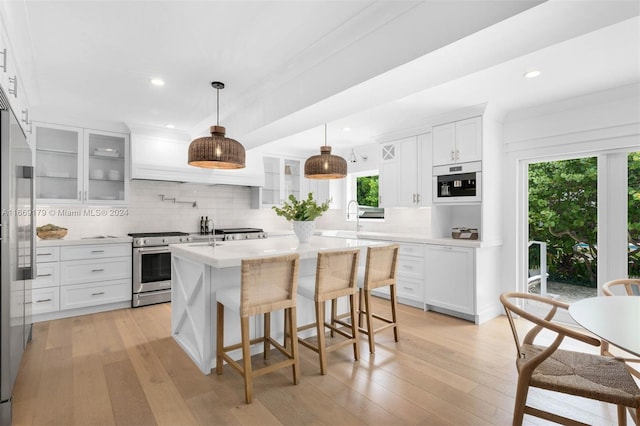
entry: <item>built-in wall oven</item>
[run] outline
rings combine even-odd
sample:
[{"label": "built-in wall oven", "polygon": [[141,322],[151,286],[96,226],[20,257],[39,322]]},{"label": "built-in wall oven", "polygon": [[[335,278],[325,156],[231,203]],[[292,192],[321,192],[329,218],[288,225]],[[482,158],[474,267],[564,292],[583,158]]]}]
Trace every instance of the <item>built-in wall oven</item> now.
[{"label": "built-in wall oven", "polygon": [[[156,232],[152,233],[131,233],[133,250],[132,265],[132,308],[171,301],[171,256],[169,244],[187,243],[195,241],[205,241],[214,239],[214,235],[191,234],[183,232]],[[223,228],[215,230],[215,241],[229,241],[260,238],[267,238],[267,234],[258,228]]]},{"label": "built-in wall oven", "polygon": [[437,166],[433,168],[433,202],[436,204],[452,204],[477,203],[481,201],[481,162],[466,163],[453,165]]}]

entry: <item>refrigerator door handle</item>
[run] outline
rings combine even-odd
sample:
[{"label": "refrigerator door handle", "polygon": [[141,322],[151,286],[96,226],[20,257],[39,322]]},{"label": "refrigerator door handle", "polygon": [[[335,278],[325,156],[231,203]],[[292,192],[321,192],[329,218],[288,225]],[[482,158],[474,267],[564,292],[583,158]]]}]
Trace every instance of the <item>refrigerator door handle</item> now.
[{"label": "refrigerator door handle", "polygon": [[35,278],[36,258],[35,229],[35,185],[34,166],[21,166],[19,169],[18,178],[27,179],[29,180],[29,190],[30,208],[29,206],[30,231],[28,234],[30,239],[29,243],[30,257],[28,267],[22,267],[18,264],[18,279],[23,280],[31,280]]}]

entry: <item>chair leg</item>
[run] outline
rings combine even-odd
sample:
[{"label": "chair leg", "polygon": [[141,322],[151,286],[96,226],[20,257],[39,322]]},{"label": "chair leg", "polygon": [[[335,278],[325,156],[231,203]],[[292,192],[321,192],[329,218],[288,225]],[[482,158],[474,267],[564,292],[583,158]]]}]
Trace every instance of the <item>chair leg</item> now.
[{"label": "chair leg", "polygon": [[271,325],[271,316],[270,312],[264,313],[264,327],[263,334],[264,338],[263,345],[263,359],[267,360],[270,356],[270,343],[269,341]]},{"label": "chair leg", "polygon": [[327,375],[327,363],[325,347],[326,347],[325,336],[325,302],[315,302],[316,316],[316,321],[318,352],[321,374],[322,375]]},{"label": "chair leg", "polygon": [[[332,299],[331,302],[331,317],[330,322],[332,326],[333,327],[337,326],[335,321],[337,314],[337,299]],[[330,330],[330,335],[333,339],[334,336],[334,332],[332,327]]]},{"label": "chair leg", "polygon": [[373,323],[373,319],[371,311],[370,292],[369,290],[363,290],[364,294],[364,303],[365,307],[366,319],[367,324],[366,324],[370,353],[375,353],[374,330]]},{"label": "chair leg", "polygon": [[224,305],[218,302],[217,305],[217,314],[216,337],[216,373],[219,375],[223,373],[223,354],[224,332]]},{"label": "chair leg", "polygon": [[359,302],[358,305],[359,309],[358,314],[358,327],[362,328],[363,319],[364,311],[363,313],[362,307],[364,306],[363,295],[364,290],[359,288],[358,293]]},{"label": "chair leg", "polygon": [[249,322],[249,317],[241,317],[241,333],[242,345],[243,367],[243,373],[245,388],[245,399],[247,404],[252,403],[253,391],[253,377],[251,363],[250,343]]},{"label": "chair leg", "polygon": [[625,406],[623,405],[617,405],[618,422],[618,426],[626,426],[627,424],[627,411]]},{"label": "chair leg", "polygon": [[394,338],[395,342],[398,342],[398,333],[397,310],[396,286],[396,285],[394,284],[390,286],[391,313],[392,319],[394,326],[393,325]]},{"label": "chair leg", "polygon": [[285,316],[288,316],[289,318],[291,341],[291,355],[294,361],[292,368],[293,372],[293,382],[296,386],[299,382],[300,376],[300,369],[298,349],[297,322],[296,308],[294,307],[288,309],[288,312],[285,312]]},{"label": "chair leg", "polygon": [[529,386],[528,377],[524,378],[521,374],[518,378],[515,401],[513,419],[513,426],[521,426],[523,422],[523,419],[526,403]]},{"label": "chair leg", "polygon": [[349,295],[350,310],[351,330],[351,334],[354,341],[353,342],[354,359],[359,361],[359,347],[358,334],[359,336],[358,328],[356,324],[356,308],[357,310],[356,301],[356,295],[354,294]]}]

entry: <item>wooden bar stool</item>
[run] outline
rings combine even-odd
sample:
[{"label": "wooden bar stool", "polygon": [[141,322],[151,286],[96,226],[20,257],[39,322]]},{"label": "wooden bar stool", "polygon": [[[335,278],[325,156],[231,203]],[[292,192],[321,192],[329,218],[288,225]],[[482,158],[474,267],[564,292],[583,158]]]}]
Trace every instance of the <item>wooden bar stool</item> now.
[{"label": "wooden bar stool", "polygon": [[[299,281],[298,294],[315,302],[316,322],[298,327],[298,332],[312,328],[316,328],[317,334],[317,345],[302,338],[297,338],[300,344],[318,353],[321,373],[323,375],[327,374],[327,353],[351,344],[353,347],[354,359],[359,360],[359,349],[358,332],[356,324],[357,301],[356,296],[358,290],[357,285],[357,275],[358,261],[360,249],[318,252],[315,279],[311,277],[301,277]],[[342,297],[349,297],[349,313],[341,315],[338,319],[336,306],[337,300]],[[332,338],[335,332],[346,338],[327,346],[325,335],[325,328],[330,328]],[[326,302],[331,300],[331,309],[330,322],[325,321]],[[339,318],[350,316],[349,324]]]},{"label": "wooden bar stool", "polygon": [[[360,268],[358,276],[359,298],[359,304],[360,308],[358,321],[359,331],[367,335],[370,353],[375,353],[374,334],[389,328],[393,328],[395,341],[398,342],[397,306],[396,297],[396,283],[397,261],[399,250],[399,244],[390,244],[392,245],[368,247],[365,269]],[[384,317],[371,311],[371,290],[389,285],[391,309],[391,318]],[[373,323],[374,318],[385,323],[376,329]],[[363,327],[363,317],[366,317],[366,327]]]},{"label": "wooden bar stool", "polygon": [[[217,308],[216,373],[222,374],[224,360],[244,377],[246,403],[251,403],[253,396],[253,379],[258,376],[269,373],[281,368],[292,366],[294,384],[298,384],[300,375],[296,326],[296,294],[299,265],[299,254],[265,258],[243,259],[241,265],[241,288],[234,287],[224,288],[216,291]],[[239,312],[241,323],[241,343],[224,347],[224,314],[225,306]],[[263,357],[268,359],[271,344],[288,358],[287,359],[259,369],[252,369],[250,347],[254,343],[264,343]],[[270,312],[285,310],[285,327],[290,328],[285,331],[285,341],[287,335],[292,337],[291,346],[285,347],[270,336]],[[264,336],[251,340],[249,329],[249,317],[264,314]],[[227,352],[242,348],[242,364],[232,359]]]}]

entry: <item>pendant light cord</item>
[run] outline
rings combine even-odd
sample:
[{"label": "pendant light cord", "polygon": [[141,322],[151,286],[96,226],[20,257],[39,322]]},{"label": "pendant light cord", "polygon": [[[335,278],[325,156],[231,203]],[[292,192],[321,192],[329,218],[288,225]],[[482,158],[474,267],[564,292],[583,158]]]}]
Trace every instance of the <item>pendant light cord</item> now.
[{"label": "pendant light cord", "polygon": [[324,138],[325,146],[327,146],[327,125],[325,122],[324,127]]},{"label": "pendant light cord", "polygon": [[216,89],[217,96],[216,107],[216,116],[217,120],[216,121],[216,125],[219,126],[219,90],[221,89],[217,88]]}]

